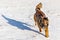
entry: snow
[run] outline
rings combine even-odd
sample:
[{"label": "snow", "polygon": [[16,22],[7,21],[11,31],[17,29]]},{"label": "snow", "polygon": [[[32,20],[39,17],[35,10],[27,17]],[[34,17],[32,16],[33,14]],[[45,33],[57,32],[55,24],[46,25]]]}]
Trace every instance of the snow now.
[{"label": "snow", "polygon": [[[0,0],[0,40],[60,40],[60,35],[59,37],[60,31],[60,23],[59,25],[60,21],[60,7],[59,3],[60,5],[60,0]],[[49,19],[49,36],[47,39],[44,34],[45,34],[43,29],[41,33],[40,33],[37,26],[34,25],[34,21],[33,17],[35,12],[35,6],[40,2],[44,3],[43,4],[43,6],[42,10],[46,15]]]}]

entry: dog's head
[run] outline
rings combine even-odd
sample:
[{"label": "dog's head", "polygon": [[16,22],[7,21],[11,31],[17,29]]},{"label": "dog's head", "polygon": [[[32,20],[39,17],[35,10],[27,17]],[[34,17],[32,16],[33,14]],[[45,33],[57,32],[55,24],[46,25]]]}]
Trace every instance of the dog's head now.
[{"label": "dog's head", "polygon": [[45,17],[43,20],[44,25],[47,26],[49,25],[49,22],[48,17]]},{"label": "dog's head", "polygon": [[44,17],[44,20],[48,21],[48,17]]}]

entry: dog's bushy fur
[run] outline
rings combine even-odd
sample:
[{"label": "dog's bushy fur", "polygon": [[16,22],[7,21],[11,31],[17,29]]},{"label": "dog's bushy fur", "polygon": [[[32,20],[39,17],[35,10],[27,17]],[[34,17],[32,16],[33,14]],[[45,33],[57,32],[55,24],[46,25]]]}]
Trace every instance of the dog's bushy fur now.
[{"label": "dog's bushy fur", "polygon": [[[41,28],[44,28],[45,30],[45,36],[48,37],[48,27],[49,21],[47,17],[41,18],[46,15],[38,8],[37,9],[37,5],[35,11],[36,9],[36,14],[35,12],[34,17],[35,25],[39,26],[38,27],[40,32],[42,31]],[[37,4],[39,5],[41,4]],[[40,6],[40,7],[41,7],[42,6]]]}]

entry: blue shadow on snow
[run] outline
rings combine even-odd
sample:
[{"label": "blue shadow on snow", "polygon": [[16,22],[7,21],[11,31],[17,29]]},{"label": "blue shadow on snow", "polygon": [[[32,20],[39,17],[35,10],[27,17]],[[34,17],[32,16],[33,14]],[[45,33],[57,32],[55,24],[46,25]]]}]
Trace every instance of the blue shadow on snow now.
[{"label": "blue shadow on snow", "polygon": [[18,21],[8,18],[3,15],[1,16],[6,19],[8,22],[7,23],[13,26],[15,26],[19,28],[20,29],[25,30],[29,30],[37,32],[39,32],[28,27],[29,25],[25,23]]},{"label": "blue shadow on snow", "polygon": [[13,26],[15,26],[22,30],[27,30],[35,32],[44,36],[45,36],[45,35],[35,30],[28,27],[30,25],[23,22],[18,21],[8,18],[3,15],[1,16],[6,19],[8,22],[7,23]]}]

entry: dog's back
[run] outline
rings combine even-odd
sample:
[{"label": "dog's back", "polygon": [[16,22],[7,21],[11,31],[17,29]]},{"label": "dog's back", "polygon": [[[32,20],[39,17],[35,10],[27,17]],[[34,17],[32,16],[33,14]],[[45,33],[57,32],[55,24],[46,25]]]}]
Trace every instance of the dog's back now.
[{"label": "dog's back", "polygon": [[37,24],[40,24],[42,22],[42,18],[40,18],[44,15],[45,15],[40,9],[42,4],[40,2],[36,7],[35,11],[36,9],[36,13],[34,15],[35,24],[37,21]]}]

